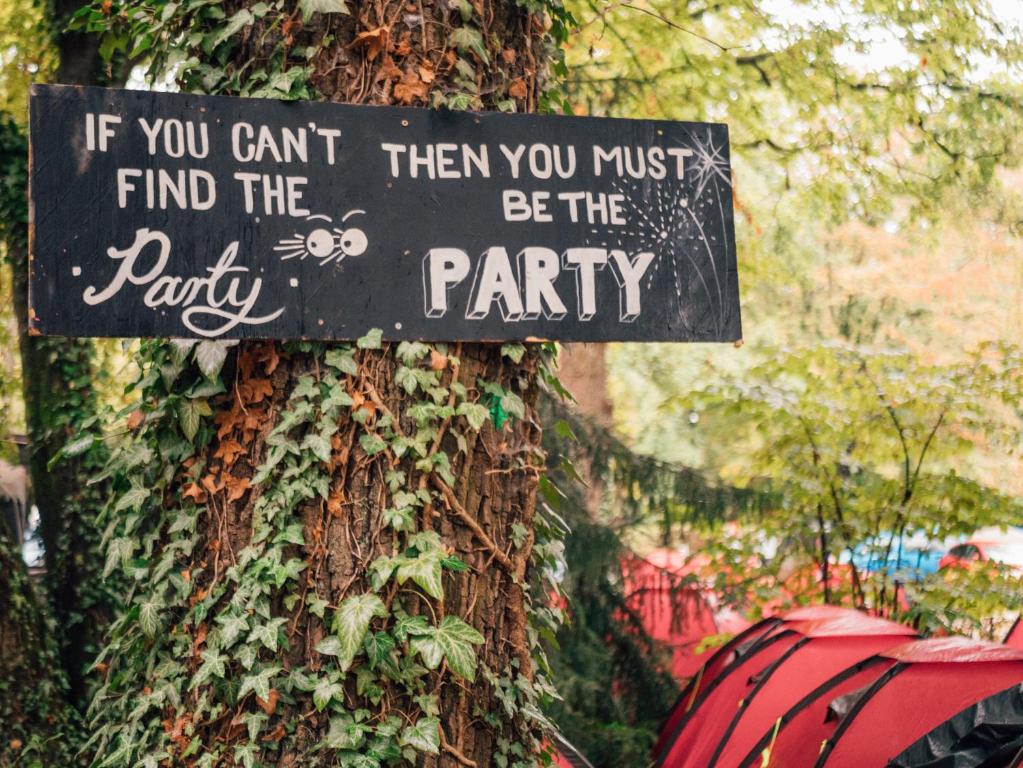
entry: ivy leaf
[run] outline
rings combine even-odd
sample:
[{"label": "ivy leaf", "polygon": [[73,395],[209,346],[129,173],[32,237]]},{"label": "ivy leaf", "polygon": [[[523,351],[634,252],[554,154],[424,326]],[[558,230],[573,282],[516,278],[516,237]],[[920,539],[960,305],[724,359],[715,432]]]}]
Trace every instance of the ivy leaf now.
[{"label": "ivy leaf", "polygon": [[489,409],[481,404],[475,403],[463,402],[458,407],[456,411],[457,415],[464,416],[472,429],[476,431],[480,430],[490,414]]},{"label": "ivy leaf", "polygon": [[399,743],[403,746],[408,746],[422,753],[433,754],[439,754],[440,738],[439,730],[440,724],[439,719],[432,717],[421,717],[414,725],[405,727],[401,734]]},{"label": "ivy leaf", "polygon": [[396,644],[394,638],[386,632],[367,633],[364,644],[366,653],[372,667],[374,668],[387,659]]},{"label": "ivy leaf", "polygon": [[308,22],[311,17],[314,13],[337,13],[348,14],[349,11],[344,0],[299,0],[299,8],[302,13],[303,22]]},{"label": "ivy leaf", "polygon": [[276,652],[278,648],[278,635],[280,627],[287,623],[287,618],[283,617],[279,617],[270,621],[265,624],[260,624],[253,628],[247,639],[248,643],[258,642],[272,652]]},{"label": "ivy leaf", "polygon": [[141,602],[139,609],[139,624],[142,631],[145,636],[151,638],[155,636],[159,628],[159,622],[160,604],[154,601]]},{"label": "ivy leaf", "polygon": [[190,442],[194,439],[199,427],[202,416],[209,416],[213,413],[205,399],[195,399],[193,400],[186,400],[181,403],[178,410],[180,424],[184,435]]},{"label": "ivy leaf", "polygon": [[[227,23],[214,38],[212,42],[212,47],[216,47],[237,33],[241,28],[252,24],[254,20],[252,13],[247,9],[243,8],[237,12],[229,19]],[[200,346],[206,342],[200,342]]]},{"label": "ivy leaf", "polygon": [[224,648],[232,646],[242,632],[249,630],[248,616],[241,614],[234,615],[221,616],[216,619],[221,625],[221,636]]},{"label": "ivy leaf", "polygon": [[250,691],[260,698],[266,700],[269,696],[270,684],[270,680],[278,674],[282,669],[280,666],[268,666],[256,673],[245,677],[242,681],[238,694],[237,700],[241,701]]},{"label": "ivy leaf", "polygon": [[341,653],[341,641],[336,635],[328,635],[319,642],[315,648],[317,652],[324,655],[338,657]]},{"label": "ivy leaf", "polygon": [[89,434],[70,442],[65,445],[62,451],[62,455],[66,457],[73,457],[84,453],[91,448],[95,441],[95,435]]},{"label": "ivy leaf", "polygon": [[472,627],[456,616],[449,615],[444,617],[440,625],[428,634],[412,638],[412,648],[418,652],[429,669],[437,669],[442,658],[446,659],[449,667],[455,674],[471,682],[475,680],[477,660],[473,646],[485,642],[481,634]]},{"label": "ivy leaf", "polygon": [[427,635],[433,632],[433,628],[429,625],[424,617],[420,615],[410,615],[404,614],[399,616],[395,623],[393,633],[397,641],[403,643],[411,636]]},{"label": "ivy leaf", "polygon": [[404,558],[397,571],[397,577],[399,584],[403,584],[410,578],[429,595],[439,600],[443,599],[444,594],[441,579],[442,568],[441,564],[442,556],[440,550],[429,550],[421,553],[416,558]]},{"label": "ivy leaf", "polygon": [[513,363],[517,364],[521,362],[525,351],[525,346],[521,344],[513,343],[501,345],[501,355],[510,359]]},{"label": "ivy leaf", "polygon": [[[207,340],[199,342],[195,351],[195,359],[201,371],[207,378],[212,379],[217,377],[226,359],[228,348],[237,345],[238,341],[219,341]],[[244,9],[234,16],[244,14],[248,15],[251,24],[251,14]]]},{"label": "ivy leaf", "polygon": [[329,461],[331,454],[331,444],[326,438],[319,434],[311,433],[306,435],[301,446],[301,450],[310,450],[320,461],[325,462]]},{"label": "ivy leaf", "polygon": [[313,691],[313,701],[317,710],[322,712],[335,697],[340,697],[343,693],[343,686],[338,682],[334,681],[329,678],[321,678]]},{"label": "ivy leaf", "polygon": [[367,455],[371,456],[383,451],[386,447],[386,442],[376,434],[366,433],[361,435],[359,441],[360,445]]},{"label": "ivy leaf", "polygon": [[379,349],[381,346],[382,334],[382,330],[375,328],[367,332],[367,334],[357,340],[357,346],[361,349]]},{"label": "ivy leaf", "polygon": [[151,491],[140,486],[133,486],[120,497],[117,502],[114,509],[115,512],[121,512],[130,509],[137,511],[141,508],[142,504],[151,496]]},{"label": "ivy leaf", "polygon": [[338,663],[343,671],[347,671],[360,647],[367,632],[373,616],[386,617],[387,613],[384,603],[376,594],[368,593],[349,597],[343,601],[334,615],[333,628],[340,641],[340,652],[338,656]]},{"label": "ivy leaf", "polygon": [[192,690],[208,680],[213,679],[223,679],[226,669],[226,657],[215,649],[209,649],[202,652],[203,663],[189,684],[189,690]]},{"label": "ivy leaf", "polygon": [[346,374],[354,375],[358,372],[357,364],[350,349],[346,347],[341,349],[334,349],[327,351],[324,358],[326,364]]},{"label": "ivy leaf", "polygon": [[348,749],[353,750],[360,747],[364,739],[363,735],[366,727],[355,722],[354,718],[349,714],[335,716],[330,718],[330,724],[325,745],[329,749]]}]

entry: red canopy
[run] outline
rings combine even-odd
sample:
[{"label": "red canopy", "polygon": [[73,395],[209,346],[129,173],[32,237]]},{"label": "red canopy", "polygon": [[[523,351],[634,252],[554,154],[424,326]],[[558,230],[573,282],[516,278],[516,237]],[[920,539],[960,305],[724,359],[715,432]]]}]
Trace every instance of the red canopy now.
[{"label": "red canopy", "polygon": [[1019,649],[1023,649],[1023,623],[1021,623],[1021,617],[1018,617],[1008,632],[1003,642],[1008,646]]},{"label": "red canopy", "polygon": [[915,631],[906,626],[860,613],[853,612],[828,619],[793,624],[791,628],[806,638],[794,646],[789,653],[759,675],[759,681],[753,690],[744,698],[716,750],[717,758],[707,766],[737,766],[755,748],[762,735],[773,728],[777,718],[835,675],[845,669],[892,647],[905,643],[907,637],[915,636]]},{"label": "red canopy", "polygon": [[859,768],[884,765],[927,732],[965,708],[978,701],[1023,680],[1023,652],[1008,647],[961,638],[939,638],[911,642],[885,652],[880,656],[897,662],[866,691],[839,724],[817,761],[816,768]]},{"label": "red canopy", "polygon": [[859,616],[858,612],[832,605],[816,605],[797,608],[779,617],[767,618],[753,625],[734,637],[711,656],[683,690],[662,727],[653,751],[654,758],[660,757],[669,744],[674,740],[688,714],[695,708],[706,690],[739,656],[752,649],[760,641],[784,624],[839,617],[851,614]]},{"label": "red canopy", "polygon": [[[834,733],[837,718],[829,716],[829,705],[837,698],[851,694],[871,685],[896,663],[891,660],[876,656],[852,666],[834,676],[809,694],[779,717],[761,737],[742,762],[739,768],[792,768],[796,766],[812,766],[817,758],[825,740]],[[763,753],[768,750],[766,765]]]}]

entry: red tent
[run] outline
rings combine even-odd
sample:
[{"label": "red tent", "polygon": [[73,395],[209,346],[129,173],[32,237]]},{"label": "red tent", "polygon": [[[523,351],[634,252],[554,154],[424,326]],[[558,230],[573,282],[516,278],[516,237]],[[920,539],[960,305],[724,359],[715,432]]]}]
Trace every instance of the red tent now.
[{"label": "red tent", "polygon": [[707,766],[737,766],[754,747],[764,732],[772,729],[779,715],[786,712],[808,694],[843,670],[883,651],[906,642],[907,638],[916,636],[915,631],[903,625],[855,612],[844,615],[815,621],[794,624],[792,628],[804,636],[783,658],[760,674],[758,682],[744,699],[717,747],[716,756]]},{"label": "red tent", "polygon": [[681,729],[703,694],[725,670],[741,656],[753,649],[757,643],[783,624],[821,619],[848,614],[849,609],[828,605],[818,605],[795,609],[780,617],[769,617],[747,628],[718,649],[704,664],[683,690],[662,727],[652,755],[658,758]]},{"label": "red tent", "polygon": [[1003,644],[1019,649],[1023,649],[1023,623],[1021,623],[1021,616],[1017,618],[1003,640]]},{"label": "red tent", "polygon": [[866,766],[883,766],[933,728],[976,702],[1023,680],[1023,651],[999,645],[955,637],[910,642],[879,654],[896,662],[861,695],[839,723],[823,748],[815,768],[862,768]]},{"label": "red tent", "polygon": [[824,742],[835,730],[837,715],[832,711],[831,704],[872,684],[895,664],[894,660],[874,656],[844,670],[816,688],[776,720],[747,755],[739,768],[792,768],[796,766],[812,766],[817,758]]},{"label": "red tent", "polygon": [[696,566],[684,553],[671,549],[658,549],[643,557],[631,557],[622,560],[622,571],[625,582],[626,607],[640,619],[645,630],[650,637],[669,649],[672,653],[671,674],[677,680],[688,680],[699,670],[704,658],[695,652],[704,638],[722,633],[734,627],[734,617],[718,611],[712,606],[702,585],[695,576]]},{"label": "red tent", "polygon": [[772,725],[778,716],[838,671],[888,648],[904,643],[914,632],[906,627],[849,610],[797,611],[795,615],[828,616],[806,621],[784,621],[765,634],[760,641],[706,688],[662,756],[661,764],[667,768],[703,768],[737,765],[755,745],[764,729]]},{"label": "red tent", "polygon": [[950,765],[961,764],[985,768],[1009,768],[1023,764],[1023,684],[1015,684],[1009,688],[982,699],[931,730],[890,762],[888,768],[926,768],[941,764]]}]

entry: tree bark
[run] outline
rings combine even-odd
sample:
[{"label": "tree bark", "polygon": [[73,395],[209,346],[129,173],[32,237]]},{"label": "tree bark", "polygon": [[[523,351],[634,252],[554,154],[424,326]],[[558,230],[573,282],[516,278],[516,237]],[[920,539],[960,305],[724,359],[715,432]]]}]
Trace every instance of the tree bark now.
[{"label": "tree bark", "polygon": [[[156,540],[143,568],[174,557],[159,579],[144,571],[102,663],[109,683],[96,705],[107,721],[97,756],[127,767],[137,755],[167,755],[160,764],[185,764],[196,755],[213,755],[213,765],[307,766],[415,764],[427,768],[534,766],[547,731],[538,706],[549,689],[535,658],[536,628],[531,618],[537,490],[544,463],[536,406],[546,351],[540,344],[509,352],[496,344],[421,345],[358,349],[350,365],[336,367],[344,346],[245,341],[235,348],[222,374],[226,393],[209,399],[212,423],[192,430],[197,453],[184,459],[170,401],[187,404],[198,386],[168,358],[169,347],[147,348],[152,369],[184,380],[161,397],[162,378],[148,375],[138,418],[128,424],[160,457],[142,469],[129,464],[120,485],[153,489],[159,507],[137,498],[145,517],[122,517],[114,534],[135,549],[121,559],[134,563],[137,531]],[[305,21],[299,8],[260,16],[240,33],[229,63],[247,75],[278,72],[280,48],[318,46],[308,83],[325,100],[379,104],[536,108],[542,94],[547,40],[542,17],[511,1],[348,0],[349,14],[314,12]],[[339,619],[353,599],[374,606],[365,641],[344,664],[337,647]],[[134,702],[168,686],[182,691],[180,702],[162,706],[163,731],[137,731]],[[420,565],[436,536],[445,562],[438,587],[385,566],[389,558]],[[471,661],[448,652],[433,658],[422,642],[439,626],[456,626],[473,653]],[[199,504],[194,535],[187,524],[166,526],[171,510]],[[368,642],[393,648],[373,662]],[[225,10],[228,18],[256,4],[233,2]],[[228,622],[241,622],[245,629],[225,640]],[[275,574],[264,598],[261,591],[266,568]],[[433,382],[408,387],[408,372]],[[131,611],[146,621],[140,640]],[[261,674],[269,676],[263,689],[248,684]],[[406,446],[426,434],[422,452]],[[342,690],[319,689],[334,679]]]}]

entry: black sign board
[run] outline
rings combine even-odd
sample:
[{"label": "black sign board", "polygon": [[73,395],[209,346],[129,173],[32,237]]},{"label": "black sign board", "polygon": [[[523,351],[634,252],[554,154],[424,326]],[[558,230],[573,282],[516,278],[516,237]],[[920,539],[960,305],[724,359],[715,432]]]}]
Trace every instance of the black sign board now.
[{"label": "black sign board", "polygon": [[31,99],[32,209],[31,328],[38,333],[83,336],[354,339],[377,327],[386,339],[611,341],[733,341],[741,336],[727,128],[714,124],[441,111],[247,99],[61,86],[33,86]]}]

